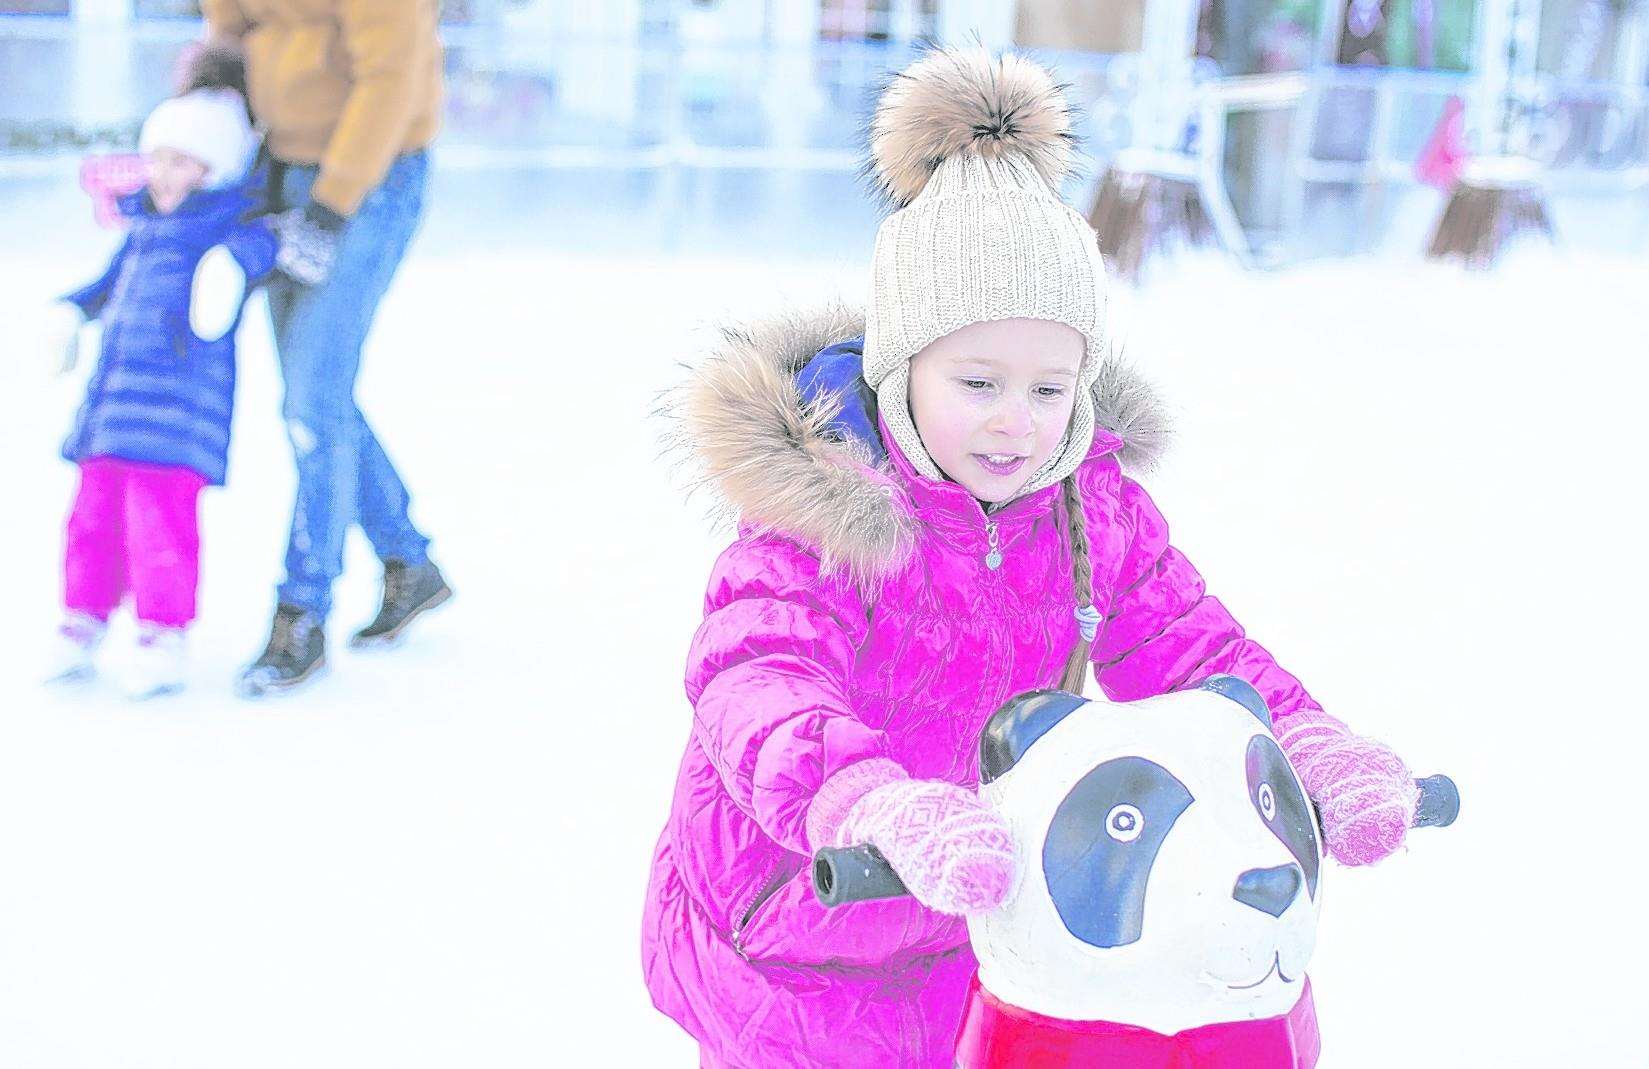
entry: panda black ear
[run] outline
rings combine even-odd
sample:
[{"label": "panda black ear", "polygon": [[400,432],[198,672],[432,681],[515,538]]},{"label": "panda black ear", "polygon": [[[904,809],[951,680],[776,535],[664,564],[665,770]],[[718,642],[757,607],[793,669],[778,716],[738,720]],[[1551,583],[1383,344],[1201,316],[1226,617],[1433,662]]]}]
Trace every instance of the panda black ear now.
[{"label": "panda black ear", "polygon": [[1242,705],[1270,731],[1274,726],[1271,712],[1263,699],[1254,687],[1246,681],[1231,675],[1215,675],[1204,681],[1198,688],[1218,693],[1235,701]]},{"label": "panda black ear", "polygon": [[1012,698],[989,719],[981,735],[981,783],[990,783],[1008,771],[1038,739],[1076,709],[1085,703],[1085,699],[1077,695],[1057,690],[1038,690]]}]

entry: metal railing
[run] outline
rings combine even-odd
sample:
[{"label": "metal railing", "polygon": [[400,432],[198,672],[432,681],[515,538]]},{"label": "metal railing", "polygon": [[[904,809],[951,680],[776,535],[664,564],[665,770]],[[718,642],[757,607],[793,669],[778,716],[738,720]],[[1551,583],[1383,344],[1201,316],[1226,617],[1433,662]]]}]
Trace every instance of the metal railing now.
[{"label": "metal railing", "polygon": [[[506,38],[480,27],[447,28],[451,91],[443,167],[854,171],[863,163],[862,126],[876,84],[911,56],[908,45],[825,42],[809,45],[718,44],[684,48],[673,42]],[[1250,262],[1293,256],[1291,237],[1306,228],[1314,188],[1349,190],[1364,231],[1374,234],[1389,197],[1419,187],[1414,164],[1448,98],[1466,93],[1471,80],[1459,74],[1324,66],[1306,72],[1205,80],[1198,89],[1192,159],[1215,225],[1225,244]],[[198,23],[162,19],[104,32],[55,18],[0,17],[0,67],[20,71],[34,61],[55,65],[18,93],[13,74],[0,74],[0,150],[12,153],[111,147],[134,132],[148,99],[163,93],[169,59],[199,32]],[[1649,187],[1649,88],[1551,79],[1540,88],[1537,143],[1556,196],[1630,195]],[[1268,214],[1280,220],[1269,257],[1257,251],[1256,231],[1242,221],[1255,205],[1231,202],[1226,177],[1246,166],[1275,168],[1278,180],[1267,184]],[[1042,52],[1083,102],[1105,105],[1113,119],[1127,109],[1107,100],[1109,55]],[[1091,179],[1129,139],[1125,121],[1085,127]],[[1227,134],[1236,116],[1285,115],[1250,148],[1253,159],[1231,159]],[[98,49],[126,57],[112,66],[95,61]]]}]

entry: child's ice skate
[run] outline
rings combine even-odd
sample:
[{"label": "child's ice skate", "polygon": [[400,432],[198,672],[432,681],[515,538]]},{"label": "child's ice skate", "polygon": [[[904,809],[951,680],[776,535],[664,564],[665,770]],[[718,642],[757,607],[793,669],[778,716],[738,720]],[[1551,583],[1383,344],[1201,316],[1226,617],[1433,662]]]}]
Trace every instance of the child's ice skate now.
[{"label": "child's ice skate", "polygon": [[184,666],[184,629],[144,623],[135,646],[120,667],[118,682],[122,691],[130,700],[139,701],[179,691],[183,688]]},{"label": "child's ice skate", "polygon": [[69,612],[56,630],[47,662],[45,680],[49,684],[81,682],[92,678],[96,673],[94,657],[108,629],[105,622],[86,613]]}]

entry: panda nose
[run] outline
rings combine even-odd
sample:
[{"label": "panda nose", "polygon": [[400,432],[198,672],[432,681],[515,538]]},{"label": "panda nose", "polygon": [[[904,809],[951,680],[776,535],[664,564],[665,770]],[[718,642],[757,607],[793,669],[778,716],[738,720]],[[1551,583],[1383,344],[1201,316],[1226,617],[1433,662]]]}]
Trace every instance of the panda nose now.
[{"label": "panda nose", "polygon": [[1238,877],[1232,895],[1237,901],[1275,917],[1280,917],[1297,897],[1303,881],[1299,868],[1295,863],[1269,868],[1248,870]]}]

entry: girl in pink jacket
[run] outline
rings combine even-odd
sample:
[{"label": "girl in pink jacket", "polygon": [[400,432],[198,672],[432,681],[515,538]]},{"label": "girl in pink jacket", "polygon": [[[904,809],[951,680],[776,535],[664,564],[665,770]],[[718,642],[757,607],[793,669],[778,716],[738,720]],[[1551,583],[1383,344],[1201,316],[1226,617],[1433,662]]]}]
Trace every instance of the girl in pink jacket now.
[{"label": "girl in pink jacket", "polygon": [[[1053,685],[1079,691],[1089,670],[1114,701],[1164,694],[1223,672],[1250,681],[1270,705],[1279,739],[1321,812],[1327,849],[1344,864],[1373,862],[1398,848],[1413,817],[1417,794],[1405,765],[1383,745],[1352,735],[1245,633],[1175,547],[1151,498],[1126,472],[1148,468],[1164,435],[1163,417],[1148,387],[1106,358],[1104,274],[1092,230],[1055,192],[1071,156],[1068,108],[1047,73],[1024,58],[935,51],[894,80],[871,127],[876,176],[896,207],[877,235],[868,315],[832,308],[733,331],[677,398],[682,437],[739,522],[739,537],[716,562],[686,671],[694,724],[655,859],[643,929],[643,965],[654,1002],[700,1042],[704,1067],[948,1067],[973,961],[963,916],[999,904],[1015,862],[1006,825],[978,801],[977,737],[988,717],[1013,695]],[[811,893],[808,859],[819,846],[876,844],[912,895],[827,912]]]}]

